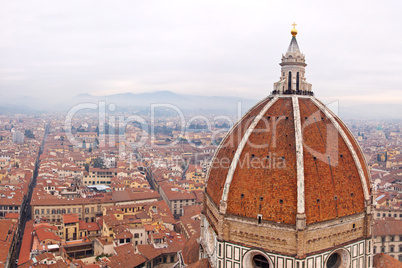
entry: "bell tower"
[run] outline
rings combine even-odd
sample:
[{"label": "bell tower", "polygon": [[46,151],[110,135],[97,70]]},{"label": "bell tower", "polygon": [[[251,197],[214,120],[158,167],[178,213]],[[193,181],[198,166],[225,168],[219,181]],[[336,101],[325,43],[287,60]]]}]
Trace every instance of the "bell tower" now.
[{"label": "bell tower", "polygon": [[281,76],[279,81],[274,84],[274,89],[273,94],[289,94],[308,95],[312,95],[312,85],[306,81],[305,74],[305,68],[307,65],[305,62],[305,55],[301,53],[296,39],[297,31],[295,27],[297,24],[293,23],[293,27],[291,31],[292,37],[291,41],[286,54],[282,55],[282,60],[280,64],[281,68]]}]

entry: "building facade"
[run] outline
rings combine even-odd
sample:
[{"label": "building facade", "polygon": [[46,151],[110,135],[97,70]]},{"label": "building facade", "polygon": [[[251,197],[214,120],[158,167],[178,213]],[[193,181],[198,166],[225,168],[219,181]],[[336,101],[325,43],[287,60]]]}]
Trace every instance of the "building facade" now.
[{"label": "building facade", "polygon": [[390,219],[378,219],[374,220],[373,235],[373,246],[374,244],[373,253],[375,254],[380,253],[384,253],[389,255],[402,262],[402,223],[400,220]]}]

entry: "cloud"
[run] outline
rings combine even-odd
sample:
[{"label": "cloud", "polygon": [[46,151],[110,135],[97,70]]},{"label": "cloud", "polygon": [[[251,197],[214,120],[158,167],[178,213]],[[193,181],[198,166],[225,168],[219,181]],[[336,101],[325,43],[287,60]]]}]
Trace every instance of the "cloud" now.
[{"label": "cloud", "polygon": [[[296,21],[299,32],[297,38],[308,64],[306,76],[319,98],[335,98],[351,102],[392,101],[401,93],[402,39],[396,30],[399,25],[399,11],[402,7],[400,2],[354,1],[323,2],[319,1],[126,1],[111,2],[101,1],[28,1],[1,1],[0,24],[0,69],[24,70],[24,75],[0,74],[0,92],[11,92],[16,95],[42,97],[54,101],[87,92],[98,95],[129,91],[134,92],[146,92],[160,90],[169,90],[180,93],[207,95],[235,96],[260,99],[272,90],[272,84],[278,80],[280,73],[279,61],[290,41],[290,24]],[[378,92],[386,89],[379,99]],[[364,98],[351,97],[363,94]],[[25,79],[3,79],[9,77]]]}]

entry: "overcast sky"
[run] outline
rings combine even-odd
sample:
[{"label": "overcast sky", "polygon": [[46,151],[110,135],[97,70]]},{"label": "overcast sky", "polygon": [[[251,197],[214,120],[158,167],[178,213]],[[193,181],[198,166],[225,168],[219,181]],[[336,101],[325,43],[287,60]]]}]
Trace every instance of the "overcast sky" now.
[{"label": "overcast sky", "polygon": [[82,93],[101,95],[128,92],[150,92],[162,90],[199,95],[244,97],[258,100],[269,94],[280,75],[279,63],[290,42],[291,24],[296,21],[298,32],[297,39],[301,50],[306,56],[307,65],[306,76],[317,97],[325,101],[336,100],[349,104],[372,103],[402,103],[402,34],[401,1],[251,1],[197,1],[193,0],[179,1],[133,1],[70,1],[53,0],[43,1],[20,1],[0,0],[0,97],[32,96],[58,102]]}]

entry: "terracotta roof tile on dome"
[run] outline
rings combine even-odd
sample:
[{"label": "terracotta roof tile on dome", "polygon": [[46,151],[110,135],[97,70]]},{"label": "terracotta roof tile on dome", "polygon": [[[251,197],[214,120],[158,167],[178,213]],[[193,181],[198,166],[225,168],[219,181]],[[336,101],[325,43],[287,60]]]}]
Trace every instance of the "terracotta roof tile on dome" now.
[{"label": "terracotta roof tile on dome", "polygon": [[376,254],[373,258],[373,267],[378,268],[402,268],[402,262],[401,262],[394,258],[386,254],[382,253],[378,254]]},{"label": "terracotta roof tile on dome", "polygon": [[303,128],[304,154],[304,163],[306,212],[307,224],[363,212],[365,208],[363,191],[362,186],[356,165],[353,164],[353,158],[345,142],[334,125],[319,109],[310,99],[299,99],[300,107],[300,115]]},{"label": "terracotta roof tile on dome", "polygon": [[[357,153],[358,158],[361,164],[361,166],[365,176],[367,185],[371,185],[370,176],[370,172],[368,169],[364,156],[358,143],[350,131],[347,127],[339,117],[335,117],[336,121],[345,133],[347,135],[348,139],[353,147],[354,150],[360,153]],[[324,105],[322,102],[317,99],[315,100],[322,105]]]},{"label": "terracotta roof tile on dome", "polygon": [[[295,142],[293,116],[291,98],[285,99],[278,99],[264,115],[262,120],[257,124],[252,134],[249,138],[242,152],[234,174],[234,178],[230,187],[227,213],[248,217],[257,218],[257,214],[262,214],[264,219],[274,221],[294,224],[296,217],[296,204],[297,200]],[[284,157],[286,162],[285,166],[272,167],[274,161],[279,163],[278,158]],[[268,126],[272,126],[272,122],[277,122],[275,132],[267,131],[258,132],[258,130],[263,130]],[[279,200],[283,200],[282,204]],[[284,117],[280,119],[277,117]]]},{"label": "terracotta roof tile on dome", "polygon": [[298,212],[306,214],[306,225],[364,212],[370,193],[370,176],[362,153],[358,144],[342,121],[312,96],[290,96],[283,95],[266,98],[254,107],[233,127],[217,150],[208,175],[206,194],[224,214],[253,218],[261,214],[263,220],[295,225]]},{"label": "terracotta roof tile on dome", "polygon": [[[247,112],[243,117],[236,125],[232,127],[231,131],[221,143],[220,150],[216,151],[215,159],[227,159],[229,163],[232,162],[235,152],[235,150],[239,144],[242,137],[254,118],[259,112],[262,107],[272,98],[266,98]],[[208,184],[206,191],[216,204],[219,204],[223,189],[225,178],[229,170],[229,167],[223,167],[219,168],[214,168],[210,170],[209,177],[214,179],[209,179]]]}]

